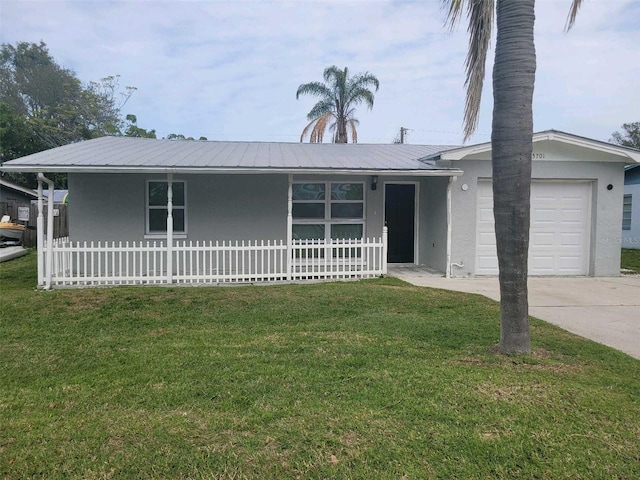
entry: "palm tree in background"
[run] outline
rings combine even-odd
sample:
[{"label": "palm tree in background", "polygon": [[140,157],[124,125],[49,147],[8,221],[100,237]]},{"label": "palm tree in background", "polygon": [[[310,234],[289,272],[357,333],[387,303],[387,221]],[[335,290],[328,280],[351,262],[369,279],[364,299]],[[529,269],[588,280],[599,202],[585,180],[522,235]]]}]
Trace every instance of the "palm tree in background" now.
[{"label": "palm tree in background", "polygon": [[354,116],[356,106],[363,102],[369,109],[373,108],[374,94],[369,87],[375,87],[376,93],[379,87],[379,80],[370,72],[360,73],[350,77],[347,66],[342,70],[335,66],[324,69],[324,82],[310,82],[299,86],[296,95],[296,100],[302,95],[312,95],[320,98],[308,114],[307,119],[311,121],[303,130],[300,141],[302,142],[309,133],[310,143],[322,143],[327,126],[333,133],[333,143],[347,143],[350,136],[352,143],[357,143],[357,127],[360,123]]},{"label": "palm tree in background", "polygon": [[[500,348],[503,353],[528,353],[530,348],[527,277],[530,216],[530,194],[533,126],[532,107],[536,65],[536,58],[534,42],[535,0],[441,0],[448,11],[447,22],[453,29],[466,6],[469,27],[469,48],[466,60],[466,99],[464,117],[465,142],[476,129],[485,72],[485,63],[495,18],[497,34],[493,79],[494,102],[491,140],[494,213],[501,299],[501,331]],[[573,25],[582,0],[573,0],[564,30],[569,31]]]}]

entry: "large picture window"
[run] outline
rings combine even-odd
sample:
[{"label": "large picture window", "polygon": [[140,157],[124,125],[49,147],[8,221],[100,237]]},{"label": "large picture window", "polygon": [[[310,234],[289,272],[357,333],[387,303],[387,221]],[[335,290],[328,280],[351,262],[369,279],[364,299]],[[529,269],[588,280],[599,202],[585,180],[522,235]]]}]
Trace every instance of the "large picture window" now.
[{"label": "large picture window", "polygon": [[312,183],[293,183],[292,191],[293,240],[326,239],[361,239],[364,234],[364,183],[332,182],[316,182]]},{"label": "large picture window", "polygon": [[631,230],[632,216],[632,194],[627,194],[623,196],[623,209],[622,230]]},{"label": "large picture window", "polygon": [[[166,234],[167,210],[167,198],[168,183],[160,181],[147,181],[146,204],[146,233],[151,235],[156,234]],[[182,234],[186,234],[186,182],[182,181],[172,181],[173,203],[173,207],[172,211],[174,230],[175,233]]]}]

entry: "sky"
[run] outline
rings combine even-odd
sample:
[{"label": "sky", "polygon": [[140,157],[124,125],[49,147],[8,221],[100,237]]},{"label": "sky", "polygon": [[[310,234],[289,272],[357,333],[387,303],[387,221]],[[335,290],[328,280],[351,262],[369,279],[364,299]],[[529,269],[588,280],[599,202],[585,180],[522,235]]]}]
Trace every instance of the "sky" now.
[{"label": "sky", "polygon": [[[406,1],[359,0],[287,1],[62,1],[0,0],[0,43],[45,42],[57,63],[72,70],[84,82],[119,74],[121,87],[134,85],[137,89],[121,112],[136,114],[140,128],[155,129],[159,137],[174,133],[213,140],[298,142],[314,97],[295,98],[299,84],[321,80],[326,66],[348,67],[351,73],[370,72],[381,81],[372,111],[360,106],[357,111],[359,143],[393,143],[401,127],[408,128],[407,144],[462,144],[465,89],[464,61],[467,50],[466,24],[462,23],[453,31],[447,28],[440,0]],[[565,35],[564,27],[571,0],[537,0],[535,40],[538,63],[534,99],[534,131],[554,129],[605,141],[625,123],[640,121],[640,0],[584,0],[574,29]],[[492,99],[491,76],[494,48],[489,53],[479,126],[467,144],[490,141]]]}]

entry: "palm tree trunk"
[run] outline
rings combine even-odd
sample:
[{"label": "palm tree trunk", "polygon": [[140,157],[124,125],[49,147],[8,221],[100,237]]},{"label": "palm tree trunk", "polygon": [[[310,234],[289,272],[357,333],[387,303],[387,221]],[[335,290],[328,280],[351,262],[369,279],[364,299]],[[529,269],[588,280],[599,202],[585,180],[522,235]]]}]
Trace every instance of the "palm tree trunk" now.
[{"label": "palm tree trunk", "polygon": [[348,143],[347,130],[347,124],[346,120],[343,115],[338,118],[336,128],[337,126],[336,132],[335,143]]},{"label": "palm tree trunk", "polygon": [[501,333],[500,348],[503,353],[526,353],[530,351],[527,278],[530,213],[530,193],[533,125],[532,102],[535,78],[536,60],[534,42],[535,0],[497,0],[497,39],[493,78],[494,103],[492,133],[492,153],[494,212],[501,298]]}]

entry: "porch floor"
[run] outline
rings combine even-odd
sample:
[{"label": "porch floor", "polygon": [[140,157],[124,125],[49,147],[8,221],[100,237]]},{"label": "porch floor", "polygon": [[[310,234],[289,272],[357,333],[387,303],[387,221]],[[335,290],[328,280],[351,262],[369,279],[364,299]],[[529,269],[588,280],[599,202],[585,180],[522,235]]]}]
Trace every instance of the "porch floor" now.
[{"label": "porch floor", "polygon": [[388,264],[388,275],[406,281],[406,282],[416,284],[420,279],[429,278],[444,278],[445,274],[424,266],[419,266],[411,264]]}]

